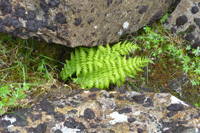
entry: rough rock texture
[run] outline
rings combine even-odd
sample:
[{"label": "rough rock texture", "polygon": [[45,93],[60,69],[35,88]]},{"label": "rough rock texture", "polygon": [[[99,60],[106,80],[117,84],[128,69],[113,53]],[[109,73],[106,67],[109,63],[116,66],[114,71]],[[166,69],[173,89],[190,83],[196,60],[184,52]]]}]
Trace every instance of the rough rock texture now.
[{"label": "rough rock texture", "polygon": [[34,132],[35,133],[43,132],[52,133],[68,133],[79,132],[83,133],[88,132],[99,132],[112,133],[116,132],[127,133],[131,132],[138,133],[170,133],[168,132],[177,133],[200,133],[200,109],[193,108],[170,94],[166,93],[148,93],[128,92],[124,91],[118,92],[111,92],[101,91],[97,89],[93,89],[90,91],[84,91],[73,94],[61,99],[49,100],[43,100],[31,107],[26,109],[21,109],[12,113],[0,117],[0,132],[5,133],[9,132],[26,133]]},{"label": "rough rock texture", "polygon": [[172,32],[177,33],[185,33],[184,36],[185,39],[193,44],[193,48],[195,48],[198,46],[200,46],[200,0],[181,0],[181,1],[171,15],[171,16],[167,21],[166,27],[169,29],[171,29]]},{"label": "rough rock texture", "polygon": [[137,30],[148,23],[152,23],[163,15],[173,3],[174,3],[178,0],[153,0],[149,1],[145,0],[100,0],[0,0],[0,32],[11,33],[25,39],[31,37],[37,37],[42,38],[48,42],[52,42],[69,46],[70,47],[83,46],[91,46],[98,45],[115,42],[119,40],[120,36],[126,33],[131,33]]}]

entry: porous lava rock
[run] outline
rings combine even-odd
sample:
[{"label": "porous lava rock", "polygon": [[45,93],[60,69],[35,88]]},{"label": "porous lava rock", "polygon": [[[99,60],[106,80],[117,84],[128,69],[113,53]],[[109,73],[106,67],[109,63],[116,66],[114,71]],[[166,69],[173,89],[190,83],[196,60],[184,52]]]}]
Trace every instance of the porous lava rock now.
[{"label": "porous lava rock", "polygon": [[22,38],[26,39],[31,37],[35,37],[42,38],[48,42],[52,42],[65,45],[70,47],[85,46],[94,46],[119,41],[119,37],[127,33],[131,33],[136,31],[140,28],[149,23],[151,23],[160,18],[169,8],[173,4],[178,0],[153,0],[149,1],[145,0],[88,0],[0,0],[0,32],[13,34]]},{"label": "porous lava rock", "polygon": [[141,93],[132,91],[128,92],[127,91],[119,92],[114,91],[112,92],[108,92],[103,90],[91,89],[91,91],[80,91],[69,95],[65,97],[51,100],[43,100],[37,103],[30,108],[26,108],[18,110],[0,117],[0,132],[4,133],[10,132],[27,133],[32,132],[37,133],[41,132],[54,133],[73,133],[77,132],[86,133],[91,132],[120,133],[118,132],[127,133],[150,133],[148,132],[157,133],[200,133],[200,109],[194,108],[168,93]]},{"label": "porous lava rock", "polygon": [[196,48],[199,46],[200,48],[200,1],[198,0],[181,0],[179,4],[178,4],[176,8],[170,16],[167,21],[165,25],[166,28],[171,30],[174,33],[183,35],[184,39],[188,40],[188,44],[192,44],[192,48]]}]

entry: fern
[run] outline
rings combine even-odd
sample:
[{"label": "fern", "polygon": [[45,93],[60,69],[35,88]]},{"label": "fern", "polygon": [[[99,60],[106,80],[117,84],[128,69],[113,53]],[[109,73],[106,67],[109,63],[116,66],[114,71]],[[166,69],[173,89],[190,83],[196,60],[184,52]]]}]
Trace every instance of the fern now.
[{"label": "fern", "polygon": [[61,76],[64,81],[65,81],[74,74],[76,74],[77,78],[73,79],[75,83],[81,84],[83,88],[90,88],[88,89],[95,87],[103,89],[109,87],[109,84],[112,84],[117,83],[118,86],[121,86],[125,81],[127,76],[132,77],[134,76],[132,75],[137,75],[137,71],[144,71],[140,68],[146,66],[148,62],[153,62],[149,59],[145,58],[137,57],[126,59],[126,55],[130,54],[132,51],[139,48],[135,45],[134,45],[130,42],[126,42],[122,43],[120,42],[115,45],[111,48],[108,44],[106,47],[100,46],[98,46],[98,48],[91,47],[90,49],[81,47],[77,48],[76,48],[74,54],[72,51],[71,56],[71,60],[66,60],[66,64],[65,64],[63,69],[61,72]]}]

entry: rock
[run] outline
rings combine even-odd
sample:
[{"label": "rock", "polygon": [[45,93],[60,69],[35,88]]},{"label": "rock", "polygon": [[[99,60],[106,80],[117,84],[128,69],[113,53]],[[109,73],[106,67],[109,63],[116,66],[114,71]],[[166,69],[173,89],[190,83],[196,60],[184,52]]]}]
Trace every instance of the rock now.
[{"label": "rock", "polygon": [[181,0],[181,1],[171,15],[167,21],[165,27],[175,33],[184,33],[184,38],[192,44],[192,48],[197,48],[197,46],[200,46],[200,8],[200,1],[198,0]]},{"label": "rock", "polygon": [[0,132],[19,132],[23,133],[28,132],[46,132],[50,133],[83,132],[81,133],[90,132],[126,132],[124,133],[133,132],[152,132],[161,133],[165,132],[182,133],[200,133],[200,109],[192,107],[168,93],[141,93],[132,91],[130,92],[123,91],[119,92],[108,92],[103,90],[101,91],[97,89],[91,89],[91,91],[80,91],[61,99],[47,100],[43,100],[29,108],[18,110],[0,117]]},{"label": "rock", "polygon": [[16,1],[18,0],[0,0],[0,32],[13,34],[22,38],[26,39],[32,37],[38,37],[43,39],[48,42],[52,42],[65,45],[70,47],[83,46],[94,46],[119,41],[120,36],[125,34],[134,32],[148,23],[151,23],[160,18],[169,8],[173,4],[179,0],[156,0],[150,1],[142,0],[130,0],[128,1],[118,0],[97,1],[91,0],[24,0]]}]

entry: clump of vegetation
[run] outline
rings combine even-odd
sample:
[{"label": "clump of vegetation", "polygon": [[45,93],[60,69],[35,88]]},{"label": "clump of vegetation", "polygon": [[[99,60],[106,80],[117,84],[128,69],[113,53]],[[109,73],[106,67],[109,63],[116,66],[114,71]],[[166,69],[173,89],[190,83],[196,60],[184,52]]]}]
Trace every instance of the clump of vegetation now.
[{"label": "clump of vegetation", "polygon": [[[44,86],[46,82],[47,83],[51,84],[53,78],[59,78],[59,72],[56,65],[57,62],[51,58],[46,56],[42,54],[35,48],[38,42],[31,39],[29,40],[25,40],[13,37],[9,35],[5,34],[0,34],[0,115],[6,112],[11,111],[19,107],[27,106],[29,102],[34,102],[34,96],[32,95],[38,96],[41,92],[41,91],[45,92],[49,90],[44,91],[44,87],[46,89],[48,88]],[[43,42],[39,42],[40,44]]]},{"label": "clump of vegetation", "polygon": [[134,45],[133,44],[129,42],[124,42],[121,46],[121,42],[120,42],[115,45],[112,48],[108,45],[105,47],[102,46],[87,48],[80,47],[75,49],[75,53],[71,52],[71,60],[66,60],[66,64],[63,69],[61,73],[61,77],[65,82],[69,76],[70,78],[75,72],[77,77],[73,79],[74,82],[83,85],[80,87],[85,88],[95,88],[93,87],[104,89],[108,88],[110,83],[113,84],[117,83],[118,86],[120,86],[125,82],[126,78],[126,76],[133,77],[133,75],[137,75],[136,71],[144,71],[139,67],[143,67],[146,66],[148,62],[153,62],[149,59],[145,58],[137,57],[126,59],[126,55],[129,55],[131,51],[138,49],[138,46]]},{"label": "clump of vegetation", "polygon": [[[200,96],[200,92],[199,88],[200,82],[200,60],[199,53],[200,51],[198,46],[197,49],[191,49],[191,46],[187,44],[188,43],[179,36],[173,35],[168,31],[164,28],[162,24],[158,24],[155,26],[151,26],[154,28],[153,29],[147,26],[143,28],[142,32],[138,33],[137,37],[130,38],[142,49],[142,53],[138,52],[137,54],[141,55],[140,54],[148,56],[148,57],[153,59],[155,63],[155,65],[149,65],[148,69],[152,72],[148,75],[148,79],[152,79],[156,77],[157,74],[161,80],[163,76],[164,77],[163,81],[167,79],[165,73],[160,72],[164,75],[159,75],[157,71],[153,70],[159,68],[165,71],[167,75],[171,73],[170,80],[175,76],[178,74],[182,74],[184,73],[190,81],[191,86],[188,86],[183,90],[185,95],[181,98],[196,104],[196,106],[199,106]],[[166,81],[163,86],[167,86],[167,85]]]}]

